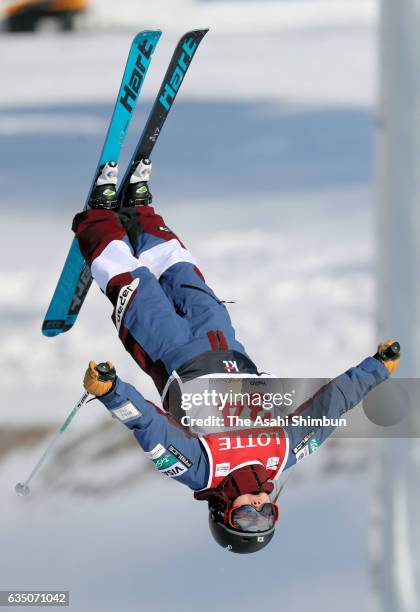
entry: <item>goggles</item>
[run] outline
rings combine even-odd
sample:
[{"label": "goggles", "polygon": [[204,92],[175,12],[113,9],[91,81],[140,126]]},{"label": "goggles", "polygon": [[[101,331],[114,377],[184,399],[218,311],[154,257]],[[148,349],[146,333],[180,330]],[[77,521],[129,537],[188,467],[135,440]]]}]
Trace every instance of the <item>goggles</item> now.
[{"label": "goggles", "polygon": [[225,523],[232,528],[247,532],[262,532],[273,528],[278,519],[279,513],[277,505],[272,503],[264,503],[258,511],[254,505],[247,504],[232,508],[231,507],[225,516]]}]

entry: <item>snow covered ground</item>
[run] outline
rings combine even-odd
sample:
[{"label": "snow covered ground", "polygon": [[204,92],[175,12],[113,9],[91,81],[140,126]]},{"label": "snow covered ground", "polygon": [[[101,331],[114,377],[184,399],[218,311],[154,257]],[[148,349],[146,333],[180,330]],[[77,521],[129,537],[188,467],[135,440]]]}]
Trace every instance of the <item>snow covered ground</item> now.
[{"label": "snow covered ground", "polygon": [[[132,29],[136,24],[142,29],[152,29],[157,28],[167,31],[177,31],[202,27],[210,27],[229,34],[236,34],[240,31],[250,33],[258,32],[262,33],[283,31],[292,28],[313,28],[331,26],[369,25],[377,18],[378,8],[377,0],[175,0],[154,0],[150,2],[135,3],[131,0],[119,0],[117,7],[114,0],[90,0],[87,12],[77,20],[79,28],[111,31]],[[46,20],[41,26],[42,30],[54,29],[54,24]],[[4,11],[4,5],[0,5],[0,17]]]},{"label": "snow covered ground", "polygon": [[[178,2],[145,3],[138,23],[127,19],[129,2],[121,2],[119,31],[83,31],[73,35],[1,36],[0,41],[1,66],[0,131],[3,151],[0,178],[2,216],[0,322],[3,401],[0,417],[0,484],[2,504],[0,588],[72,589],[72,606],[77,612],[174,608],[186,610],[240,607],[245,612],[261,605],[332,612],[340,600],[340,610],[368,609],[368,512],[371,487],[368,472],[359,467],[370,456],[366,445],[344,440],[312,457],[287,486],[277,541],[256,558],[234,558],[217,549],[207,537],[205,504],[192,503],[190,492],[152,473],[138,451],[98,404],[80,411],[56,460],[47,467],[31,499],[15,499],[13,484],[24,477],[45,444],[47,432],[61,421],[81,394],[81,380],[87,360],[112,358],[121,374],[155,400],[157,395],[117,342],[110,321],[110,308],[97,289],[92,290],[74,331],[54,340],[40,336],[41,320],[71,240],[71,217],[82,205],[103,137],[132,30],[159,26],[170,30],[161,41],[147,81],[139,114],[127,141],[126,160],[176,40],[187,26],[214,25],[200,50],[155,152],[153,184],[156,205],[199,259],[210,283],[222,298],[236,301],[230,310],[241,340],[260,367],[283,376],[333,376],[359,360],[374,347],[372,233],[372,161],[376,68],[376,3],[369,2],[246,3],[249,18],[255,15],[255,32],[245,26],[244,3]],[[106,27],[110,2],[93,16]],[[337,471],[334,460],[344,451],[347,469]],[[28,439],[28,425],[39,435]]]}]

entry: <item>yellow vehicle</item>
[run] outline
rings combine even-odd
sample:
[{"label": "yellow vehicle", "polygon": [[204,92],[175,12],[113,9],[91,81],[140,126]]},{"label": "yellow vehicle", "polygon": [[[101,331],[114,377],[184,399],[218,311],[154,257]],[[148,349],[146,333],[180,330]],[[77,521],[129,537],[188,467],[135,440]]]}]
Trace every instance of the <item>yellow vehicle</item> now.
[{"label": "yellow vehicle", "polygon": [[6,30],[15,32],[22,31],[35,31],[43,18],[51,18],[57,20],[60,29],[65,30],[72,30],[74,26],[74,22],[75,16],[85,11],[89,0],[51,0],[47,1],[31,0],[23,0],[7,4],[5,10],[5,18],[4,25]]}]

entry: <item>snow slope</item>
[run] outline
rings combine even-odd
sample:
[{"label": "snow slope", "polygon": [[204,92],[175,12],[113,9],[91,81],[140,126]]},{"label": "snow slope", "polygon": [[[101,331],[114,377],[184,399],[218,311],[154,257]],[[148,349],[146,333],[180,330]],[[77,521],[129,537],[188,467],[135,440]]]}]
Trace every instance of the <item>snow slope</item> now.
[{"label": "snow slope", "polygon": [[378,5],[376,0],[211,0],[158,0],[135,4],[130,0],[119,0],[117,12],[113,0],[96,0],[91,3],[90,13],[84,23],[88,27],[111,28],[131,28],[136,21],[144,28],[153,28],[158,27],[164,30],[179,30],[206,26],[228,34],[241,32],[254,33],[281,32],[290,29],[326,27],[371,25],[377,17]]}]

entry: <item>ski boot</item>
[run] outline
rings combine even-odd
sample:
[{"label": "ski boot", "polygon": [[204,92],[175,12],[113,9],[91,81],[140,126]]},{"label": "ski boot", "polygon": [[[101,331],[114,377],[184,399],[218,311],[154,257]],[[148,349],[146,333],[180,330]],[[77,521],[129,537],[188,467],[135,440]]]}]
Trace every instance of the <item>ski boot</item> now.
[{"label": "ski boot", "polygon": [[112,161],[104,165],[92,191],[88,204],[90,208],[95,208],[114,209],[118,207],[118,203],[116,187],[118,175],[118,166],[116,162]]},{"label": "ski boot", "polygon": [[152,195],[149,189],[148,182],[150,178],[152,163],[149,159],[143,159],[138,164],[133,173],[131,174],[129,182],[125,187],[121,207],[146,206],[152,204]]}]

